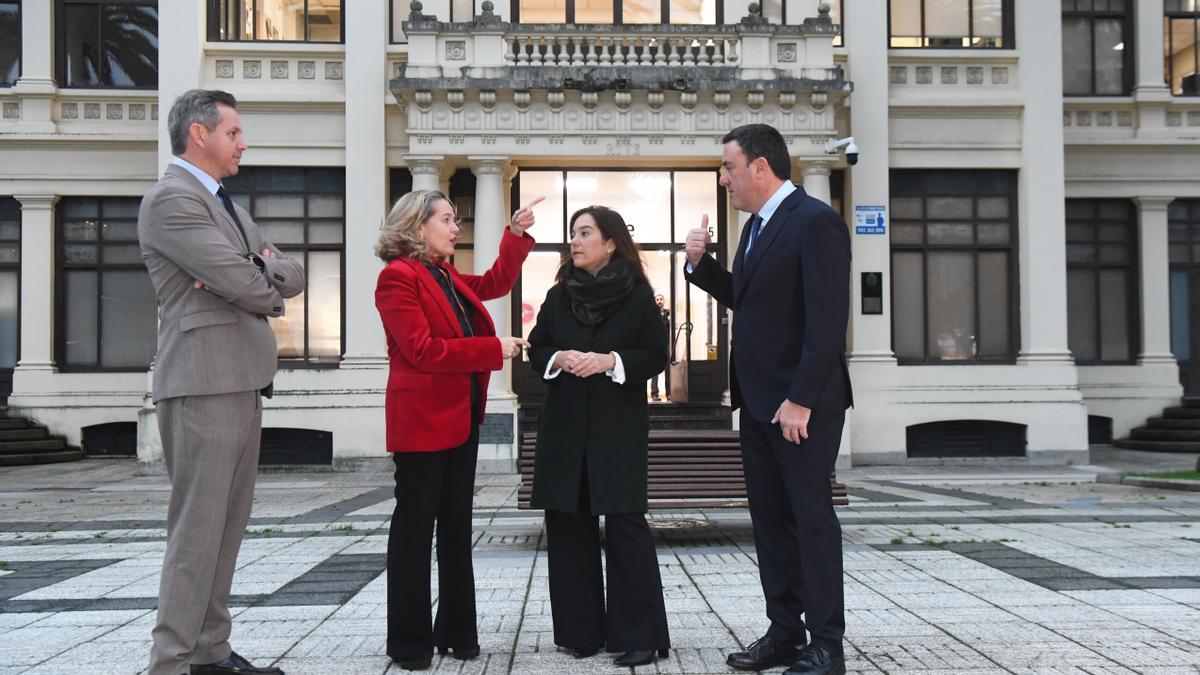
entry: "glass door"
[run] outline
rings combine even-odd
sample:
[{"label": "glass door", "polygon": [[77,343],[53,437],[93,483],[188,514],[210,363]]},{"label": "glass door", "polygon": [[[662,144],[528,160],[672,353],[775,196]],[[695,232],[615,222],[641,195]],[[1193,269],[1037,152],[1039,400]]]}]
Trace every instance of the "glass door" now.
[{"label": "glass door", "polygon": [[20,226],[21,216],[19,203],[13,198],[0,198],[0,405],[6,404],[12,389],[13,370],[18,360],[19,328],[20,265]]},{"label": "glass door", "polygon": [[[701,214],[709,214],[715,243],[721,240],[724,224],[724,192],[719,189],[716,170],[522,170],[514,182],[512,203],[525,203],[539,196],[545,197],[532,233],[538,243],[524,265],[513,296],[513,332],[527,337],[569,245],[568,223],[570,215],[583,206],[598,204],[618,210],[629,225],[634,242],[639,245],[648,277],[657,296],[661,296],[662,318],[672,338],[672,367],[646,386],[649,401],[719,401],[726,387],[726,335],[723,310],[709,297],[683,280],[683,245],[687,231],[699,224]],[[527,364],[514,367],[513,387],[524,402],[536,404],[546,393],[540,373],[533,373]],[[714,242],[713,254],[724,257]]]},{"label": "glass door", "polygon": [[1169,208],[1169,233],[1171,338],[1172,350],[1179,364],[1181,382],[1185,396],[1200,396],[1200,200],[1176,200]]}]

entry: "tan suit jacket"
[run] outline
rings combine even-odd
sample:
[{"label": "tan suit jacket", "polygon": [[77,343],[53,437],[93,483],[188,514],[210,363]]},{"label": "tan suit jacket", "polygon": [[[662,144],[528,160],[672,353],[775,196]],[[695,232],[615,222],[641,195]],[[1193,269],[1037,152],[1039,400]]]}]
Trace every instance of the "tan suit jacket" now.
[{"label": "tan suit jacket", "polygon": [[[248,211],[234,205],[248,241],[244,243],[237,226],[219,201],[197,178],[180,166],[170,165],[158,183],[142,199],[138,221],[138,233],[142,256],[154,287],[159,311],[158,347],[153,378],[153,401],[176,397],[257,391],[271,383],[277,367],[277,348],[275,336],[265,317],[283,315],[285,299],[304,291],[304,272],[299,263],[276,251],[277,258],[264,257],[265,273],[247,255],[274,248],[263,238]],[[194,288],[195,280],[205,284],[203,289]]]}]

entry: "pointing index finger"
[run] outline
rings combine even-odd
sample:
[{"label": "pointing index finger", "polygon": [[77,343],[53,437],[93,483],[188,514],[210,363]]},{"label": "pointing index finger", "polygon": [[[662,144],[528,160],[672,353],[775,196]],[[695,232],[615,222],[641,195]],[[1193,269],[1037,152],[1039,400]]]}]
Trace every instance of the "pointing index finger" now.
[{"label": "pointing index finger", "polygon": [[527,210],[531,209],[536,205],[540,203],[545,200],[545,196],[539,196],[526,205],[527,206],[522,207],[523,210]]}]

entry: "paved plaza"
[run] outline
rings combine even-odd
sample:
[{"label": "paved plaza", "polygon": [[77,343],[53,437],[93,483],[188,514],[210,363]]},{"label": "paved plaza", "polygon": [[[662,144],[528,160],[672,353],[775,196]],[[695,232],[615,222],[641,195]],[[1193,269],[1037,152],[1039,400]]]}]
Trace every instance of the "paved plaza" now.
[{"label": "paved plaza", "polygon": [[[1095,483],[1096,473],[1157,465],[1184,467],[1192,458],[1098,451],[1089,466],[1039,467],[1029,465],[866,467],[840,473],[850,489],[851,506],[839,508],[844,530],[848,667],[858,673],[1200,673],[1200,493]],[[138,673],[146,665],[162,556],[168,487],[165,476],[138,476],[132,460],[90,460],[70,464],[0,470],[0,673]],[[234,649],[260,664],[275,663],[289,673],[399,673],[384,654],[386,527],[392,509],[391,478],[381,462],[378,473],[261,473],[251,523],[234,582]],[[741,508],[653,511],[673,646],[670,657],[638,671],[670,673],[730,673],[723,656],[755,640],[766,628],[748,514]],[[555,650],[552,639],[541,514],[516,508],[516,476],[490,474],[479,479],[474,522],[481,656],[469,662],[434,658],[436,673],[625,673],[602,655],[581,661]]]}]

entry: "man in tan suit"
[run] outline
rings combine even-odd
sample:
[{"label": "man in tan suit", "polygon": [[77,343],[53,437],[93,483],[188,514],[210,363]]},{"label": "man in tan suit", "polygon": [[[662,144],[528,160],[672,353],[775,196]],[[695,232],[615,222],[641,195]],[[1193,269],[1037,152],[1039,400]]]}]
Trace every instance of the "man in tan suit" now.
[{"label": "man in tan suit", "polygon": [[283,315],[285,299],[305,290],[302,266],[278,252],[260,234],[249,213],[233,203],[220,184],[220,179],[237,174],[245,144],[234,97],[222,91],[190,90],[177,99],[170,112],[168,124],[174,158],[159,182],[143,197],[137,226],[142,256],[155,289],[159,317],[158,346],[153,379],[153,393],[172,491],[167,524],[167,541],[149,671],[151,675],[238,673],[283,674],[278,668],[256,668],[233,651],[228,641],[231,626],[228,604],[235,563],[251,509],[260,446],[262,395],[269,395],[277,364],[277,344],[266,317]]}]

